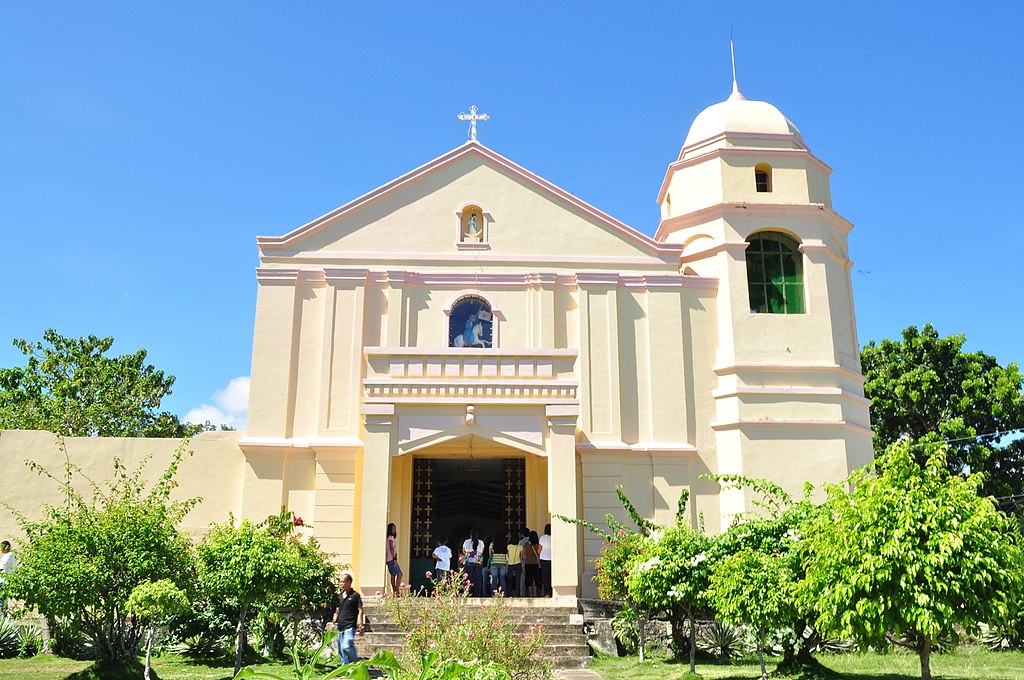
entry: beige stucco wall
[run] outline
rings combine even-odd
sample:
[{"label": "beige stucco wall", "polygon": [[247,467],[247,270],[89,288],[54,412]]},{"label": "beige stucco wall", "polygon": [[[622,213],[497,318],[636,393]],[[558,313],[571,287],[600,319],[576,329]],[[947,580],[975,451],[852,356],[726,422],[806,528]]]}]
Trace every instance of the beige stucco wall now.
[{"label": "beige stucco wall", "polygon": [[[239,516],[241,510],[243,457],[237,445],[241,432],[212,432],[198,435],[189,442],[188,449],[193,452],[184,458],[176,478],[179,483],[172,496],[179,499],[198,497],[203,501],[184,518],[182,528],[196,536],[201,535],[211,523],[228,521],[230,515]],[[39,518],[43,504],[59,504],[62,499],[59,483],[45,476],[34,473],[24,463],[33,460],[62,480],[66,460],[58,447],[56,438],[48,432],[32,431],[0,431],[0,500],[31,518]],[[152,482],[162,475],[181,441],[170,439],[68,437],[64,439],[69,460],[87,477],[101,484],[112,477],[114,458],[118,459],[130,470],[135,470],[148,458],[144,478]],[[14,517],[6,508],[0,507],[0,536],[22,538]],[[81,476],[76,476],[76,488],[88,495],[90,486]]]}]

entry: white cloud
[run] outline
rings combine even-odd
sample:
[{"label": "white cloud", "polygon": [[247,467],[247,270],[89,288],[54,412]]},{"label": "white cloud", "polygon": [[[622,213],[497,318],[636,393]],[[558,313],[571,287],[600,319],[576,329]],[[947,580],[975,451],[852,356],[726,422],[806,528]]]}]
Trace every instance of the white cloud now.
[{"label": "white cloud", "polygon": [[225,424],[240,430],[244,430],[246,425],[250,379],[247,375],[231,379],[225,388],[214,393],[212,399],[213,405],[205,403],[189,411],[183,420],[193,423],[203,423],[208,421],[215,425]]}]

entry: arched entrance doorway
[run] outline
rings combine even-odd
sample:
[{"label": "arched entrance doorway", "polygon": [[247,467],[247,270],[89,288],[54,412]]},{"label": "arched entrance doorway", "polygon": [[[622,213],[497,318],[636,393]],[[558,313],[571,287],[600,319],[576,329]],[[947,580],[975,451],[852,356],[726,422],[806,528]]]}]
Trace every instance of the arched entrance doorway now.
[{"label": "arched entrance doorway", "polygon": [[518,531],[527,521],[527,485],[525,456],[476,458],[421,457],[413,459],[411,499],[411,545],[409,581],[414,589],[427,584],[424,574],[435,566],[431,555],[440,537],[446,537],[454,556],[474,528],[480,538],[504,541],[511,536],[518,540]]}]

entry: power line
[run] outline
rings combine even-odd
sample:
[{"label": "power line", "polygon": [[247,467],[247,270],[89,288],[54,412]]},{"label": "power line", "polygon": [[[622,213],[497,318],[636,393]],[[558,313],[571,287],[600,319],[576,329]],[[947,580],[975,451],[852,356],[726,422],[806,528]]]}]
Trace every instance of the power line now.
[{"label": "power line", "polygon": [[1024,426],[1007,430],[998,431],[980,434],[974,436],[950,439],[943,438],[942,442],[922,442],[910,445],[912,449],[936,444],[947,443],[951,443],[976,440],[986,437],[990,437],[995,436],[1002,437],[1017,433],[1024,433]]}]

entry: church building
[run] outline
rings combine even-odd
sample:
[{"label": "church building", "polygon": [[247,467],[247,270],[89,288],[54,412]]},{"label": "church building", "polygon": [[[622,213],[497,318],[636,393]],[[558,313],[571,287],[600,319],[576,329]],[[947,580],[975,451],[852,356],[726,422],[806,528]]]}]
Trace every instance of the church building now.
[{"label": "church building", "polygon": [[[652,239],[478,142],[476,108],[470,110],[471,140],[357,199],[284,235],[257,238],[260,258],[247,430],[198,435],[178,475],[181,497],[203,497],[183,527],[196,535],[228,517],[262,519],[285,507],[300,516],[325,549],[354,569],[357,587],[368,595],[385,588],[385,527],[398,525],[400,563],[412,584],[422,584],[436,539],[444,534],[456,548],[472,529],[499,540],[551,524],[553,591],[558,598],[594,597],[593,564],[602,542],[558,515],[603,524],[605,514],[624,515],[614,489],[619,484],[641,513],[658,523],[673,523],[681,491],[689,491],[688,520],[717,533],[754,501],[742,490],[723,490],[702,475],[728,472],[769,479],[798,496],[806,483],[838,482],[872,458],[871,429],[860,369],[848,250],[849,223],[832,208],[828,166],[812,154],[796,126],[771,104],[745,99],[734,85],[732,96],[697,115],[657,194],[661,220]],[[14,508],[38,508],[41,501],[60,502],[59,487],[17,463],[30,457],[57,471],[65,461],[47,432],[0,431],[0,496]],[[153,456],[149,474],[155,475],[179,442],[155,439],[67,438],[70,459],[95,480],[108,476],[115,456],[130,468]],[[17,539],[15,517],[0,507],[0,532]]]},{"label": "church building", "polygon": [[260,255],[248,426],[240,441],[240,513],[261,518],[286,506],[312,523],[320,543],[352,564],[362,591],[384,590],[385,526],[396,523],[405,578],[420,583],[438,535],[458,546],[471,528],[496,539],[552,524],[553,590],[558,597],[594,596],[591,578],[601,540],[555,516],[580,517],[601,524],[606,513],[623,514],[613,487],[620,485],[642,513],[657,522],[672,523],[681,491],[690,491],[689,520],[717,533],[752,499],[701,478],[705,473],[735,473],[770,479],[799,495],[805,482],[835,482],[872,459],[871,431],[860,369],[847,242],[852,225],[832,208],[828,166],[812,154],[796,126],[769,103],[745,99],[735,86],[732,95],[696,117],[657,194],[662,219],[652,239],[476,141],[474,107],[471,141],[284,235],[256,238]]}]

